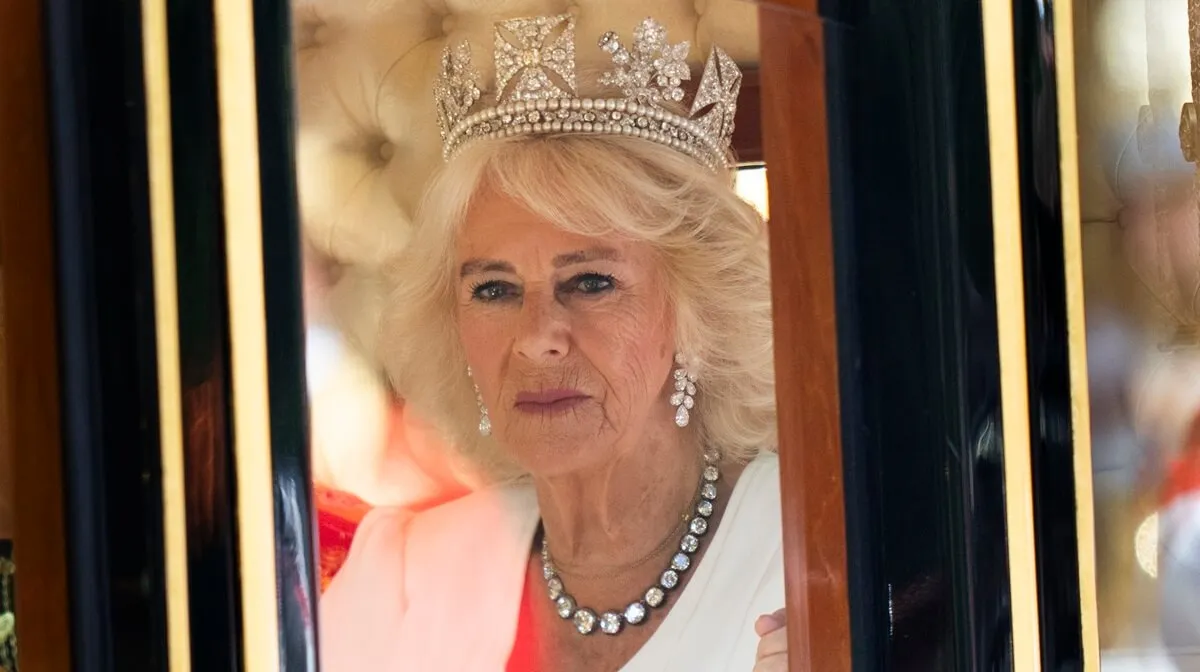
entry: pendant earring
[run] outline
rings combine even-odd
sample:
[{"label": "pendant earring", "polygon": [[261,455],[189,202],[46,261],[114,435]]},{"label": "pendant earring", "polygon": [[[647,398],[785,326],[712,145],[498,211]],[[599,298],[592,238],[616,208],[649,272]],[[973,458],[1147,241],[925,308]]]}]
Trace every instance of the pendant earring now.
[{"label": "pendant earring", "polygon": [[694,397],[697,392],[696,384],[697,376],[693,371],[689,371],[686,364],[686,358],[680,353],[675,356],[676,367],[673,373],[675,391],[670,398],[671,405],[676,408],[675,423],[680,428],[687,427],[690,422],[690,413],[695,405]]},{"label": "pendant earring", "polygon": [[490,436],[492,432],[492,427],[490,417],[487,409],[483,401],[481,392],[477,384],[474,383],[470,368],[467,369],[468,377],[471,377],[480,416],[478,427],[479,434],[484,437]]}]

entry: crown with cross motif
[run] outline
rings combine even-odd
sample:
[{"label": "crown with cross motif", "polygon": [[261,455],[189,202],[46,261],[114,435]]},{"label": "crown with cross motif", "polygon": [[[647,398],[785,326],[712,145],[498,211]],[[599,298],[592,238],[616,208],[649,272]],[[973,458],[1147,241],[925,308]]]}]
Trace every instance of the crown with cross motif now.
[{"label": "crown with cross motif", "polygon": [[599,78],[599,86],[621,92],[619,97],[581,98],[577,95],[575,55],[575,17],[564,14],[498,21],[494,27],[495,82],[492,106],[481,102],[483,94],[478,70],[473,66],[470,44],[464,42],[445,48],[434,95],[443,143],[443,156],[447,161],[472,140],[534,134],[580,133],[626,135],[665,144],[692,157],[715,171],[726,167],[742,75],[734,60],[718,46],[712,48],[687,117],[672,110],[683,110],[683,82],[692,78],[686,61],[690,43],[668,44],[665,26],[648,17],[634,30],[632,44],[626,45],[614,31],[601,36],[597,47],[610,57],[613,67]]}]

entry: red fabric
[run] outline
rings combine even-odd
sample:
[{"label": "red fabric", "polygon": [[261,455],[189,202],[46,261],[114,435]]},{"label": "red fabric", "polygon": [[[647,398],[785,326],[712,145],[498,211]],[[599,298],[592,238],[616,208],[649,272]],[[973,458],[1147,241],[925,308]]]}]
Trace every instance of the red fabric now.
[{"label": "red fabric", "polygon": [[537,656],[537,649],[533,625],[533,605],[532,598],[535,591],[529,590],[527,585],[521,600],[516,633],[512,652],[507,665],[506,672],[540,672],[542,668]]},{"label": "red fabric", "polygon": [[324,591],[345,560],[358,525],[370,508],[368,504],[350,494],[336,491],[317,485],[314,488],[318,521],[318,535],[321,590]]},{"label": "red fabric", "polygon": [[1191,494],[1200,493],[1200,413],[1197,413],[1191,426],[1182,451],[1169,467],[1164,483],[1163,492],[1163,502],[1164,508],[1181,497]]}]

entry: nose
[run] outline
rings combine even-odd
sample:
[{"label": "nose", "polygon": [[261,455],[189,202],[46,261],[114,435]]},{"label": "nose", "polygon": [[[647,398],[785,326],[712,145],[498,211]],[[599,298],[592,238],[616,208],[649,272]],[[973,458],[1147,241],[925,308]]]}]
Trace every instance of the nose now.
[{"label": "nose", "polygon": [[570,346],[569,330],[563,306],[551,295],[530,292],[526,294],[522,305],[519,331],[516,340],[515,348],[518,354],[533,362],[548,362],[563,358],[568,354]]}]

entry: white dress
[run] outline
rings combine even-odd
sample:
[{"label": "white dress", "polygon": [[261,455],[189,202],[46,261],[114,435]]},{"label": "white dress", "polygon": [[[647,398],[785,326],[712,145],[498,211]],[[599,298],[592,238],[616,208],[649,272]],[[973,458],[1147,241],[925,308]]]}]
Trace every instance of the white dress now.
[{"label": "white dress", "polygon": [[[504,672],[513,646],[529,554],[539,519],[536,497],[529,485],[485,490],[417,515],[397,509],[377,509],[367,516],[359,528],[346,562],[320,601],[322,672]],[[753,668],[758,638],[752,627],[757,617],[784,606],[778,459],[772,454],[762,454],[747,466],[729,499],[724,516],[686,588],[673,596],[674,607],[638,653],[622,668],[623,672],[697,671],[748,672]]]}]

